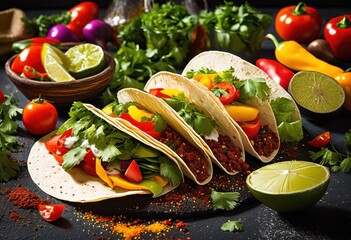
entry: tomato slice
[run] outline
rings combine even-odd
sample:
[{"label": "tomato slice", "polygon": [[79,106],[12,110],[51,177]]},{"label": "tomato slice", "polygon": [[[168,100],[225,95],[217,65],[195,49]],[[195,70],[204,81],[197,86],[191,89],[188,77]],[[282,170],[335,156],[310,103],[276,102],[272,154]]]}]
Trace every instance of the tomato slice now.
[{"label": "tomato slice", "polygon": [[161,92],[161,91],[165,89],[163,88],[152,88],[154,89],[150,89],[149,92],[151,94],[159,98],[170,98],[172,97],[168,95]]},{"label": "tomato slice", "polygon": [[319,148],[326,146],[330,141],[331,140],[330,133],[331,132],[327,131],[319,135],[312,139],[313,140],[308,141],[308,144],[314,147]]},{"label": "tomato slice", "polygon": [[221,82],[216,84],[215,84],[213,88],[211,90],[219,99],[223,105],[228,104],[235,100],[239,98],[240,95],[238,90],[230,83],[226,82]]},{"label": "tomato slice", "polygon": [[260,120],[258,116],[255,120],[249,121],[244,121],[238,122],[238,123],[243,130],[245,132],[249,139],[253,138],[259,131],[261,126],[260,125]]},{"label": "tomato slice", "polygon": [[89,174],[93,176],[99,177],[98,176],[96,172],[96,162],[95,164],[96,158],[94,154],[90,148],[89,148],[86,150],[87,152],[83,160],[80,164],[81,168]]},{"label": "tomato slice", "polygon": [[65,207],[64,204],[39,204],[38,209],[41,217],[45,220],[49,222],[54,221],[60,218],[63,212]]},{"label": "tomato slice", "polygon": [[134,160],[133,160],[128,167],[124,174],[126,178],[130,181],[137,183],[140,183],[142,180],[142,174],[140,169],[136,161]]}]

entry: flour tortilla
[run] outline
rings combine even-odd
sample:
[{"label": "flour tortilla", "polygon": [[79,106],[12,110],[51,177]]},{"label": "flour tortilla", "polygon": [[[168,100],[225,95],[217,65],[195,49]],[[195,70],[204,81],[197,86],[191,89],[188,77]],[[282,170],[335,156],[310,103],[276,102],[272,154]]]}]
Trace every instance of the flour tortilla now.
[{"label": "flour tortilla", "polygon": [[[46,150],[45,143],[50,137],[55,135],[56,130],[38,140],[33,146],[30,151],[27,164],[29,173],[35,184],[47,194],[58,199],[71,202],[95,202],[113,198],[119,198],[131,195],[144,194],[151,194],[151,191],[141,190],[128,190],[118,187],[110,188],[104,181],[97,177],[93,177],[80,168],[76,167],[66,171],[62,168],[51,154]],[[129,132],[126,128],[122,128],[112,122],[106,121],[115,127],[119,130],[130,135],[141,142],[162,152],[162,149],[149,143],[149,142],[139,136]],[[172,186],[170,183],[164,187],[162,193],[156,197],[166,194],[178,186]],[[89,104],[83,104],[96,115],[101,117],[101,113],[96,111],[95,112],[95,107]],[[180,171],[180,165],[175,161],[174,162]],[[174,160],[173,156],[166,154],[170,159]]]},{"label": "flour tortilla", "polygon": [[[207,51],[199,54],[189,61],[189,62],[185,67],[182,73],[183,77],[191,70],[199,70],[203,67],[213,70],[217,72],[228,70],[231,66],[235,69],[234,74],[238,79],[246,79],[260,77],[264,78],[271,91],[271,100],[281,97],[287,98],[291,100],[295,103],[290,95],[278,84],[265,73],[254,65],[239,57],[230,53],[219,51]],[[277,135],[279,137],[275,116],[271,107],[269,101],[263,101],[257,98],[246,101],[246,104],[254,106],[260,109],[259,115],[261,120],[261,125],[268,125],[270,129],[274,131]],[[238,124],[227,114],[227,116],[237,128],[240,134],[246,151],[260,160],[266,163],[272,161],[278,152],[279,148],[272,153],[269,157],[259,155],[254,149],[247,136]],[[226,111],[224,107],[217,97],[213,94],[205,87],[200,83],[194,80],[191,80],[201,89],[208,92],[204,96],[208,102],[210,98],[215,101],[222,111]],[[293,116],[293,120],[301,119],[301,116],[297,106]]]},{"label": "flour tortilla", "polygon": [[[234,145],[242,150],[241,154],[243,162],[245,159],[245,153],[243,144],[239,133],[237,129],[220,109],[214,101],[208,101],[202,96],[208,93],[200,89],[191,81],[183,76],[175,73],[162,71],[152,76],[146,84],[144,90],[149,92],[149,90],[154,88],[175,89],[179,90],[187,96],[189,102],[194,104],[198,109],[215,121],[216,125],[216,130],[221,134],[229,137]],[[229,175],[233,175],[238,173],[237,171],[233,172],[228,171],[217,159],[210,148],[203,139],[194,129],[190,127],[189,130],[194,136],[201,143],[213,162]],[[184,120],[176,111],[166,104],[168,108],[169,113],[174,115],[178,120],[184,124],[188,124]]]},{"label": "flour tortilla", "polygon": [[170,148],[166,145],[160,142],[154,138],[140,130],[129,122],[119,118],[114,118],[118,121],[126,126],[129,130],[138,134],[145,139],[146,139],[155,145],[161,147],[165,151],[173,156],[173,159],[177,160],[185,176],[192,180],[199,185],[204,185],[208,183],[211,179],[213,175],[213,169],[212,162],[206,151],[204,149],[202,144],[193,135],[189,130],[189,126],[183,122],[179,121],[173,114],[170,114],[168,106],[160,99],[150,94],[140,90],[132,88],[127,88],[120,90],[117,94],[118,102],[121,103],[134,102],[138,105],[154,114],[159,113],[171,128],[187,140],[190,144],[196,148],[202,153],[205,158],[206,167],[205,167],[209,177],[203,181],[200,182],[186,164],[184,160],[180,157]]}]

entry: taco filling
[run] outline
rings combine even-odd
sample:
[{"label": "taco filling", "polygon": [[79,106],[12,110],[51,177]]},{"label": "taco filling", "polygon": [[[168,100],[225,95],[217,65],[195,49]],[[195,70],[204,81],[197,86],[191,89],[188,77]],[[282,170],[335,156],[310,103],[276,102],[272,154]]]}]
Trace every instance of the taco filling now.
[{"label": "taco filling", "polygon": [[197,134],[202,138],[209,147],[216,158],[225,169],[229,172],[248,172],[249,164],[244,162],[241,148],[234,145],[229,136],[223,133],[218,131],[215,121],[206,115],[200,110],[193,103],[189,102],[185,93],[177,89],[163,88],[153,88],[148,91],[155,96],[161,98],[181,116],[188,125],[192,127]]},{"label": "taco filling", "polygon": [[262,125],[260,117],[260,109],[255,106],[247,104],[247,101],[257,97],[263,101],[269,100],[270,90],[263,78],[253,78],[242,80],[237,78],[233,75],[234,71],[232,67],[224,71],[218,72],[204,67],[197,71],[192,70],[187,72],[186,77],[199,82],[211,91],[219,100],[225,108],[230,117],[239,125],[246,135],[255,151],[261,156],[269,157],[273,152],[279,148],[279,136],[267,125]]},{"label": "taco filling", "polygon": [[167,185],[178,186],[182,180],[182,174],[176,164],[164,154],[146,145],[122,131],[119,130],[91,112],[80,102],[74,102],[69,113],[69,119],[61,125],[55,135],[45,142],[45,147],[55,158],[64,170],[68,171],[73,168],[78,167],[82,168],[85,172],[102,180],[112,188],[118,187],[129,190],[146,190],[156,196],[162,193],[162,189]]},{"label": "taco filling", "polygon": [[119,105],[117,102],[113,102],[103,109],[104,112],[109,115],[114,117],[118,117],[127,121],[163,144],[173,151],[182,159],[198,181],[202,182],[211,177],[206,168],[207,164],[206,165],[204,154],[202,153],[174,130],[169,126],[160,114],[154,114],[139,106],[134,102],[127,102]]}]

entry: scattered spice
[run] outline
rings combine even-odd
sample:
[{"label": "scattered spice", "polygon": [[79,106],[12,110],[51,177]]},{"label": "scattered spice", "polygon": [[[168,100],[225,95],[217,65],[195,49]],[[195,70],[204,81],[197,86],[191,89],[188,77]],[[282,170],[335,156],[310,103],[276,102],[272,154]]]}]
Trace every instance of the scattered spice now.
[{"label": "scattered spice", "polygon": [[37,195],[33,193],[29,190],[22,187],[17,187],[11,191],[8,195],[7,197],[13,204],[19,208],[28,209],[38,209],[38,205],[41,204],[48,204],[48,202],[47,201],[42,199]]}]

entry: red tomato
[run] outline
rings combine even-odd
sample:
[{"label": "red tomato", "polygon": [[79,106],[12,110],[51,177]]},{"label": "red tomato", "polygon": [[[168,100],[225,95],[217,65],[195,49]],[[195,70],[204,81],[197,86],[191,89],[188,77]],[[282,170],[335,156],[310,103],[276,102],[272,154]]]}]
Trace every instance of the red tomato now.
[{"label": "red tomato", "polygon": [[171,98],[170,96],[161,92],[161,91],[165,89],[163,88],[153,88],[155,89],[151,89],[150,88],[149,93],[159,98]]},{"label": "red tomato", "polygon": [[[238,90],[230,83],[226,82],[222,82],[215,84],[211,91],[215,92],[217,88],[218,89],[222,91],[220,92],[219,93],[219,99],[223,105],[229,104],[230,103],[235,100],[239,98],[240,94]],[[223,93],[224,90],[227,94]],[[216,93],[215,95],[217,96]]]},{"label": "red tomato", "polygon": [[56,108],[50,103],[45,100],[38,98],[33,100],[26,104],[23,110],[22,117],[23,123],[28,132],[39,135],[47,133],[51,131],[55,128],[58,121],[58,114]]},{"label": "red tomato", "polygon": [[256,119],[252,121],[238,122],[238,123],[243,130],[245,132],[249,139],[253,138],[259,131],[261,126],[260,125],[260,120],[258,116]]},{"label": "red tomato", "polygon": [[32,67],[38,71],[38,72],[45,73],[45,70],[42,64],[41,57],[41,55],[42,45],[33,45],[23,50],[16,56],[11,65],[11,70],[15,72],[16,74],[21,75],[25,66],[27,65]]},{"label": "red tomato", "polygon": [[134,182],[139,183],[142,181],[142,174],[140,169],[136,161],[134,160],[133,160],[128,167],[124,174],[126,178],[130,181]]},{"label": "red tomato", "polygon": [[319,37],[322,27],[322,19],[319,13],[315,8],[311,7],[307,7],[305,3],[301,2],[296,6],[288,6],[281,9],[278,12],[275,19],[275,28],[278,35],[284,40],[294,40],[300,43],[307,43],[311,42]]},{"label": "red tomato", "polygon": [[3,92],[2,91],[1,89],[0,91],[0,104],[1,104],[5,101],[5,97]]},{"label": "red tomato", "polygon": [[40,214],[43,219],[49,222],[54,221],[60,218],[63,212],[65,207],[64,204],[39,204],[38,209]]},{"label": "red tomato", "polygon": [[95,164],[96,158],[91,149],[89,148],[88,147],[87,152],[83,160],[80,164],[80,165],[84,171],[85,171],[89,174],[93,176],[99,177],[98,176],[96,172]]},{"label": "red tomato", "polygon": [[308,141],[308,144],[314,147],[319,148],[326,146],[330,141],[330,132],[328,131],[326,132],[325,132],[319,135],[312,139],[313,140]]},{"label": "red tomato", "polygon": [[94,2],[89,1],[85,1],[80,3],[69,10],[71,14],[71,18],[70,22],[67,26],[68,28],[81,38],[83,38],[82,30],[85,26],[88,23],[92,20],[97,19],[99,16],[99,6]]}]

